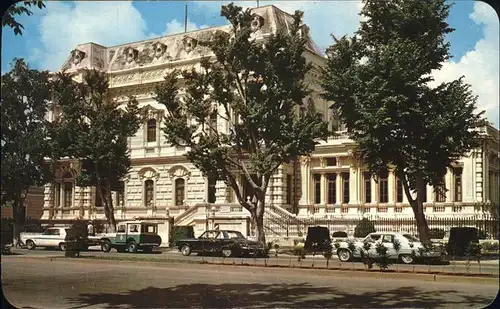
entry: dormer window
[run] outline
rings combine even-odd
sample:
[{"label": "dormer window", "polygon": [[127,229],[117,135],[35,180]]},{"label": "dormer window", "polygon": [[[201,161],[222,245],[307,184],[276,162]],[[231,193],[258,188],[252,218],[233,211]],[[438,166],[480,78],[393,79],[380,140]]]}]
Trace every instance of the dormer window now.
[{"label": "dormer window", "polygon": [[149,119],[147,123],[147,133],[146,131],[147,138],[147,142],[154,142],[157,140],[156,135],[156,128],[157,126],[156,119]]}]

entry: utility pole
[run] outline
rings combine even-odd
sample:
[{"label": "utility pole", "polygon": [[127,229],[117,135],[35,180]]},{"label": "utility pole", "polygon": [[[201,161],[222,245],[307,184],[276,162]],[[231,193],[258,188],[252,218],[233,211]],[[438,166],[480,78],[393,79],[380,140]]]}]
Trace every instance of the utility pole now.
[{"label": "utility pole", "polygon": [[186,0],[185,5],[185,21],[184,19],[185,27],[185,32],[187,32],[187,27],[188,19],[187,15],[188,7],[188,1]]}]

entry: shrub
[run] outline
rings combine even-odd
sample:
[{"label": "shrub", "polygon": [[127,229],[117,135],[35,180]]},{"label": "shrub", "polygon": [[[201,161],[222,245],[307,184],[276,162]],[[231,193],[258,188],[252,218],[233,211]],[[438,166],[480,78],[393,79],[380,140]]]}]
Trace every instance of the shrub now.
[{"label": "shrub", "polygon": [[433,239],[443,239],[445,235],[445,230],[437,228],[432,228],[434,229],[430,229],[430,238]]},{"label": "shrub", "polygon": [[363,218],[356,226],[354,232],[354,237],[358,238],[362,238],[367,236],[367,235],[371,233],[376,232],[373,222],[366,218]]},{"label": "shrub", "polygon": [[476,228],[462,227],[454,227],[450,229],[450,237],[446,249],[447,253],[452,255],[463,256],[465,255],[466,248],[468,247],[471,242],[477,243],[479,241],[478,236],[478,231]]},{"label": "shrub", "polygon": [[348,237],[347,233],[343,231],[335,231],[337,232],[333,232],[332,235],[333,238],[344,238]]},{"label": "shrub", "polygon": [[491,251],[498,252],[499,250],[499,243],[497,242],[485,242],[481,244],[481,245],[484,251]]},{"label": "shrub", "polygon": [[380,269],[380,270],[384,270],[388,269],[391,264],[389,259],[389,255],[387,253],[387,247],[386,247],[381,243],[377,243],[376,248],[377,257],[376,258],[376,262]]},{"label": "shrub", "polygon": [[174,243],[177,240],[181,238],[194,238],[194,227],[192,226],[174,226],[172,229],[170,236],[170,243]]}]

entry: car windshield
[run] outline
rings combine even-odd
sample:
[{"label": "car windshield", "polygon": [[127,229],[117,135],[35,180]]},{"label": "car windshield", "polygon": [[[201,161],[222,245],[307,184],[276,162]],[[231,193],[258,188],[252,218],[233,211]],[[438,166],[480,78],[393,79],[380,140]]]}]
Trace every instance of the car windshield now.
[{"label": "car windshield", "polygon": [[419,239],[414,236],[413,236],[409,234],[403,234],[404,237],[410,241],[415,242],[419,242]]}]

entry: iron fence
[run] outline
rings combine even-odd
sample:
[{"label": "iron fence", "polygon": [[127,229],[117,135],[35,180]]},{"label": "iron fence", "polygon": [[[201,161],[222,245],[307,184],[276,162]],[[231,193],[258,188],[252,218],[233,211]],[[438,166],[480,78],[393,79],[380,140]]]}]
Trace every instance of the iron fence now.
[{"label": "iron fence", "polygon": [[[328,228],[330,232],[343,231],[352,237],[356,225],[363,219],[359,218],[319,218],[315,217],[305,218],[299,218],[290,216],[282,217],[278,214],[275,216],[267,215],[264,219],[264,224],[269,232],[275,236],[288,237],[303,236],[307,231],[308,227],[317,226],[323,226]],[[474,215],[466,217],[439,217],[427,216],[426,219],[430,229],[437,229],[448,232],[451,227],[474,227],[478,229],[480,234],[480,238],[489,239],[499,239],[499,235],[498,218],[486,215]],[[371,220],[374,224],[376,232],[403,232],[418,236],[418,227],[414,218],[376,218]]]}]

